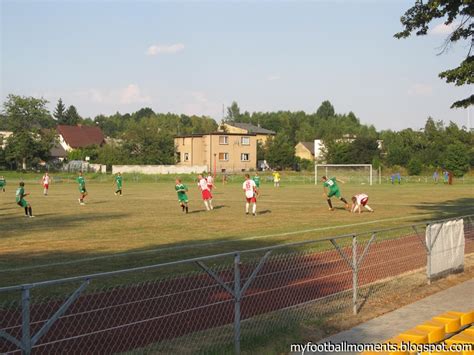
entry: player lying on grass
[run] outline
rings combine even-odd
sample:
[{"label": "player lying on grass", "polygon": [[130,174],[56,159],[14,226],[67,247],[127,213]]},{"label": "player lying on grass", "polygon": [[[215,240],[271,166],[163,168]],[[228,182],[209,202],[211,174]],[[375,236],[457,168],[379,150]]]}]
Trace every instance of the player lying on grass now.
[{"label": "player lying on grass", "polygon": [[180,179],[176,179],[176,182],[175,189],[177,193],[178,199],[178,203],[179,201],[181,208],[182,206],[182,211],[188,213],[188,197],[186,193],[188,190],[187,186],[182,183]]},{"label": "player lying on grass", "polygon": [[80,204],[81,205],[85,205],[84,200],[88,193],[87,192],[85,184],[85,180],[83,176],[82,172],[79,172],[79,175],[77,179],[76,180],[79,185],[80,198],[78,199]]},{"label": "player lying on grass", "polygon": [[29,195],[29,193],[25,193],[24,184],[25,186],[24,182],[20,182],[18,187],[16,191],[16,202],[19,206],[24,208],[25,213],[25,217],[28,217],[33,218],[31,205],[23,198],[28,195]]},{"label": "player lying on grass", "polygon": [[346,200],[342,197],[338,186],[337,183],[338,182],[344,183],[344,181],[336,179],[337,178],[333,177],[329,179],[325,176],[324,175],[321,179],[323,182],[323,187],[324,191],[323,196],[326,199],[329,206],[329,210],[332,211],[334,210],[333,205],[332,207],[331,197],[335,196],[345,204],[345,208],[349,210],[349,206]]},{"label": "player lying on grass", "polygon": [[249,212],[249,208],[251,203],[253,203],[252,212],[253,216],[256,216],[257,200],[258,192],[255,181],[250,179],[250,175],[246,173],[245,177],[246,179],[243,184],[243,189],[245,193],[246,199],[246,213],[248,216]]},{"label": "player lying on grass", "polygon": [[198,186],[201,191],[202,195],[202,198],[207,211],[212,210],[213,210],[212,201],[212,195],[210,189],[209,189],[207,181],[202,175],[198,175]]},{"label": "player lying on grass", "polygon": [[122,196],[122,191],[123,179],[120,172],[118,172],[114,179],[114,184],[115,182],[116,188],[115,195],[119,195]]},{"label": "player lying on grass", "polygon": [[368,204],[367,206],[368,199],[368,195],[363,193],[362,193],[352,196],[352,201],[351,212],[355,213],[357,210],[360,215],[363,206],[365,208],[370,212],[374,212],[374,211]]}]

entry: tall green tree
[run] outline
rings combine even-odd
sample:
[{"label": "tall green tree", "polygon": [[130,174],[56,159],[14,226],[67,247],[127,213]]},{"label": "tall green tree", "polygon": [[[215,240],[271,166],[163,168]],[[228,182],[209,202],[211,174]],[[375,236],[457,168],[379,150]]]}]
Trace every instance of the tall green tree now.
[{"label": "tall green tree", "polygon": [[233,101],[230,107],[227,107],[227,114],[225,118],[226,121],[231,122],[240,122],[239,120],[241,115],[239,106],[238,105],[236,101]]},{"label": "tall green tree", "polygon": [[292,168],[295,163],[295,149],[293,145],[289,143],[289,137],[282,133],[279,133],[273,138],[267,140],[265,150],[265,158],[267,162],[271,167],[275,169],[279,169]]},{"label": "tall green tree", "polygon": [[[443,19],[446,26],[452,26],[453,29],[445,41],[442,53],[453,44],[461,40],[467,40],[468,54],[458,67],[440,73],[439,77],[446,80],[447,83],[453,83],[457,86],[468,85],[474,83],[474,58],[472,49],[474,45],[474,24],[473,20],[474,12],[474,1],[470,0],[428,0],[424,2],[423,0],[416,0],[414,6],[408,9],[401,18],[401,22],[404,28],[402,31],[395,34],[395,38],[408,38],[413,32],[418,36],[427,35],[432,21],[438,19]],[[467,107],[474,104],[474,94],[462,99],[454,102],[451,107]]]},{"label": "tall green tree", "polygon": [[76,107],[72,105],[70,105],[66,111],[65,114],[65,120],[64,124],[69,125],[76,125],[78,124],[83,120],[77,111]]},{"label": "tall green tree", "polygon": [[42,98],[38,99],[33,97],[28,97],[9,94],[3,105],[4,110],[3,113],[7,121],[7,127],[14,132],[37,130],[43,128],[49,128],[54,126],[54,121],[46,108],[48,101]]},{"label": "tall green tree", "polygon": [[59,98],[59,99],[54,112],[53,115],[55,119],[56,119],[58,124],[66,124],[66,108],[61,98]]},{"label": "tall green tree", "polygon": [[470,158],[469,151],[466,146],[460,143],[455,143],[447,146],[446,152],[444,158],[444,166],[449,170],[453,172],[456,177],[462,177],[468,170],[469,172]]}]

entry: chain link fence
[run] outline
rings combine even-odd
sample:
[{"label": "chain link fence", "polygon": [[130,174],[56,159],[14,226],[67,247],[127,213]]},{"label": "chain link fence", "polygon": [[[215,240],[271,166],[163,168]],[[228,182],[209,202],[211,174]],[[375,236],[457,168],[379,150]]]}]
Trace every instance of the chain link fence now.
[{"label": "chain link fence", "polygon": [[[365,304],[372,299],[386,296],[400,287],[400,283],[407,275],[426,272],[429,248],[425,238],[425,230],[432,222],[409,226],[330,238],[222,254],[87,276],[0,288],[0,353],[15,354],[140,354],[145,353],[220,354],[244,352],[289,331],[297,324],[307,319],[328,315],[336,311],[351,313],[364,312]],[[450,220],[462,220],[464,226],[465,254],[474,253],[474,216],[465,216]],[[425,283],[430,280],[425,276],[420,282]]]}]

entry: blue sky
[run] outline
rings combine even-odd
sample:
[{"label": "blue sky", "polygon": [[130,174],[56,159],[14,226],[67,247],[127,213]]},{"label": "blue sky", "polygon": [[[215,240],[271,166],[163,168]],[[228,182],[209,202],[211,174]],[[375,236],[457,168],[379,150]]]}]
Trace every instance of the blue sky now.
[{"label": "blue sky", "polygon": [[323,100],[330,100],[338,113],[353,111],[364,123],[373,124],[379,129],[421,128],[428,116],[465,125],[468,111],[448,109],[452,102],[469,94],[468,87],[457,88],[436,77],[440,71],[457,66],[467,53],[466,44],[459,44],[443,55],[436,55],[449,29],[435,23],[428,37],[395,40],[392,35],[401,29],[399,18],[415,1],[394,0],[364,1],[189,1],[1,1],[1,93],[2,101],[9,93],[46,97],[53,109],[60,96],[66,105],[74,104],[82,116],[93,117],[101,113],[130,112],[149,105],[154,111],[209,115],[218,120],[222,117],[222,106],[236,100],[243,111],[301,110],[314,113]]}]

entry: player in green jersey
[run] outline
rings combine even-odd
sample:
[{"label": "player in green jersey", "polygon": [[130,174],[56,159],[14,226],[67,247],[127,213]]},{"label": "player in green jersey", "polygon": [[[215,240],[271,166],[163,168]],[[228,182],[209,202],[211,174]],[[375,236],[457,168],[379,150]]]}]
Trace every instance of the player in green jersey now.
[{"label": "player in green jersey", "polygon": [[258,172],[256,172],[254,178],[253,176],[253,180],[255,183],[257,188],[260,188],[260,175],[259,177]]},{"label": "player in green jersey", "polygon": [[182,211],[188,213],[188,197],[186,193],[188,190],[187,186],[182,183],[180,179],[176,179],[176,183],[175,188],[178,197],[178,201],[182,209]]},{"label": "player in green jersey", "polygon": [[31,205],[23,198],[28,195],[29,195],[29,193],[25,193],[24,184],[25,186],[24,182],[20,182],[18,187],[16,191],[16,202],[19,206],[24,208],[25,213],[25,217],[28,217],[33,218]]},{"label": "player in green jersey", "polygon": [[120,172],[118,172],[114,179],[115,181],[116,188],[115,195],[119,195],[122,196],[122,189],[123,181],[123,177],[122,177]]},{"label": "player in green jersey", "polygon": [[79,176],[77,177],[76,181],[79,185],[80,198],[78,200],[80,204],[81,205],[85,205],[84,200],[88,193],[87,192],[85,184],[85,180],[82,172],[79,172]]},{"label": "player in green jersey", "polygon": [[5,176],[0,176],[0,191],[5,192],[6,180],[4,177]]},{"label": "player in green jersey", "polygon": [[337,178],[333,177],[329,179],[325,176],[322,177],[324,193],[323,195],[325,199],[326,198],[329,206],[329,210],[332,211],[334,210],[333,205],[332,207],[331,197],[335,196],[345,204],[345,208],[348,210],[349,206],[346,200],[342,197],[338,186],[337,183],[338,182],[344,183],[344,181],[336,179]]}]

